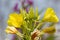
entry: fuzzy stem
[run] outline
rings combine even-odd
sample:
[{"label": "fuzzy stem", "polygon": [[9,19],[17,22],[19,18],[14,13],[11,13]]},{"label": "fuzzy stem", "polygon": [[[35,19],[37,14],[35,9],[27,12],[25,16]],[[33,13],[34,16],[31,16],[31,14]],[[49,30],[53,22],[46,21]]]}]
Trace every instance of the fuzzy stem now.
[{"label": "fuzzy stem", "polygon": [[23,36],[24,35],[19,32],[18,32],[15,34],[22,38]]},{"label": "fuzzy stem", "polygon": [[40,26],[40,29],[43,24],[43,22],[41,22],[41,24],[40,22],[36,28],[37,30]]}]

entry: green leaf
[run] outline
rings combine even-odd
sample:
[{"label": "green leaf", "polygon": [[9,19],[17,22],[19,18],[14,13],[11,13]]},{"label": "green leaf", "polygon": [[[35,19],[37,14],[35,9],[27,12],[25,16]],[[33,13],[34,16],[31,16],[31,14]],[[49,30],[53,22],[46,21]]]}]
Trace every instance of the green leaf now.
[{"label": "green leaf", "polygon": [[28,13],[29,13],[29,17],[32,18],[34,17],[34,11],[33,7],[31,7]]},{"label": "green leaf", "polygon": [[38,13],[38,8],[36,8],[36,16],[37,18],[39,14]]}]

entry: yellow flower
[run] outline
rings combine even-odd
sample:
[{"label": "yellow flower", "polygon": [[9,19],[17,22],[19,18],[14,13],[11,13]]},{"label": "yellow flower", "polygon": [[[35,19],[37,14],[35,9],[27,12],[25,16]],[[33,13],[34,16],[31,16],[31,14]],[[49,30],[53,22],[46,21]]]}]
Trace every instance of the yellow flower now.
[{"label": "yellow flower", "polygon": [[9,17],[8,21],[8,25],[13,26],[17,28],[21,28],[20,27],[23,23],[23,15],[19,14],[18,14],[14,12],[15,13],[10,14]]},{"label": "yellow flower", "polygon": [[43,21],[48,22],[58,22],[59,20],[54,11],[52,8],[47,8],[47,9],[44,16]]},{"label": "yellow flower", "polygon": [[53,27],[49,27],[42,30],[43,32],[51,34],[55,33],[56,30],[55,27],[51,26]]}]

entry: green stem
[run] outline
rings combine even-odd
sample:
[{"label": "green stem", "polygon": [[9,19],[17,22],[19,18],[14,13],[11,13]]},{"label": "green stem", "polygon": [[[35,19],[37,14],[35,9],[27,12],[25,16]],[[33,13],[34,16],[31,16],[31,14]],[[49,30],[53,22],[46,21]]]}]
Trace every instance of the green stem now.
[{"label": "green stem", "polygon": [[57,23],[52,23],[48,26],[53,26]]},{"label": "green stem", "polygon": [[41,28],[41,27],[43,24],[43,22],[42,22],[40,23],[39,23],[37,27],[36,28],[36,29]]},{"label": "green stem", "polygon": [[23,33],[22,35],[19,31],[15,34],[21,38],[23,38]]}]

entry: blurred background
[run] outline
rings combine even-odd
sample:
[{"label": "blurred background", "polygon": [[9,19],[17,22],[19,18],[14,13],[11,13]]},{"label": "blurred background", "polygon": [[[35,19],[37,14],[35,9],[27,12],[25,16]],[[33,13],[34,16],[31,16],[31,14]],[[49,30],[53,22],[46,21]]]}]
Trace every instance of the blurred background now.
[{"label": "blurred background", "polygon": [[[16,4],[17,3],[18,4],[18,8],[21,8],[22,7],[21,2],[23,0],[0,0],[0,40],[5,40],[8,36],[9,40],[11,40],[12,35],[8,34],[10,35],[6,35],[5,31],[4,31],[7,25],[7,23],[6,22],[9,14],[14,11],[14,7]],[[39,11],[44,8],[45,11],[47,9],[45,8],[51,7],[55,10],[57,17],[58,15],[59,21],[60,19],[60,0],[33,0],[33,6],[34,8],[38,7]],[[58,36],[54,39],[56,40],[60,40],[60,20],[58,24],[57,22],[56,28],[57,32],[56,30],[55,36]],[[44,12],[43,12],[41,16],[43,16]]]}]

